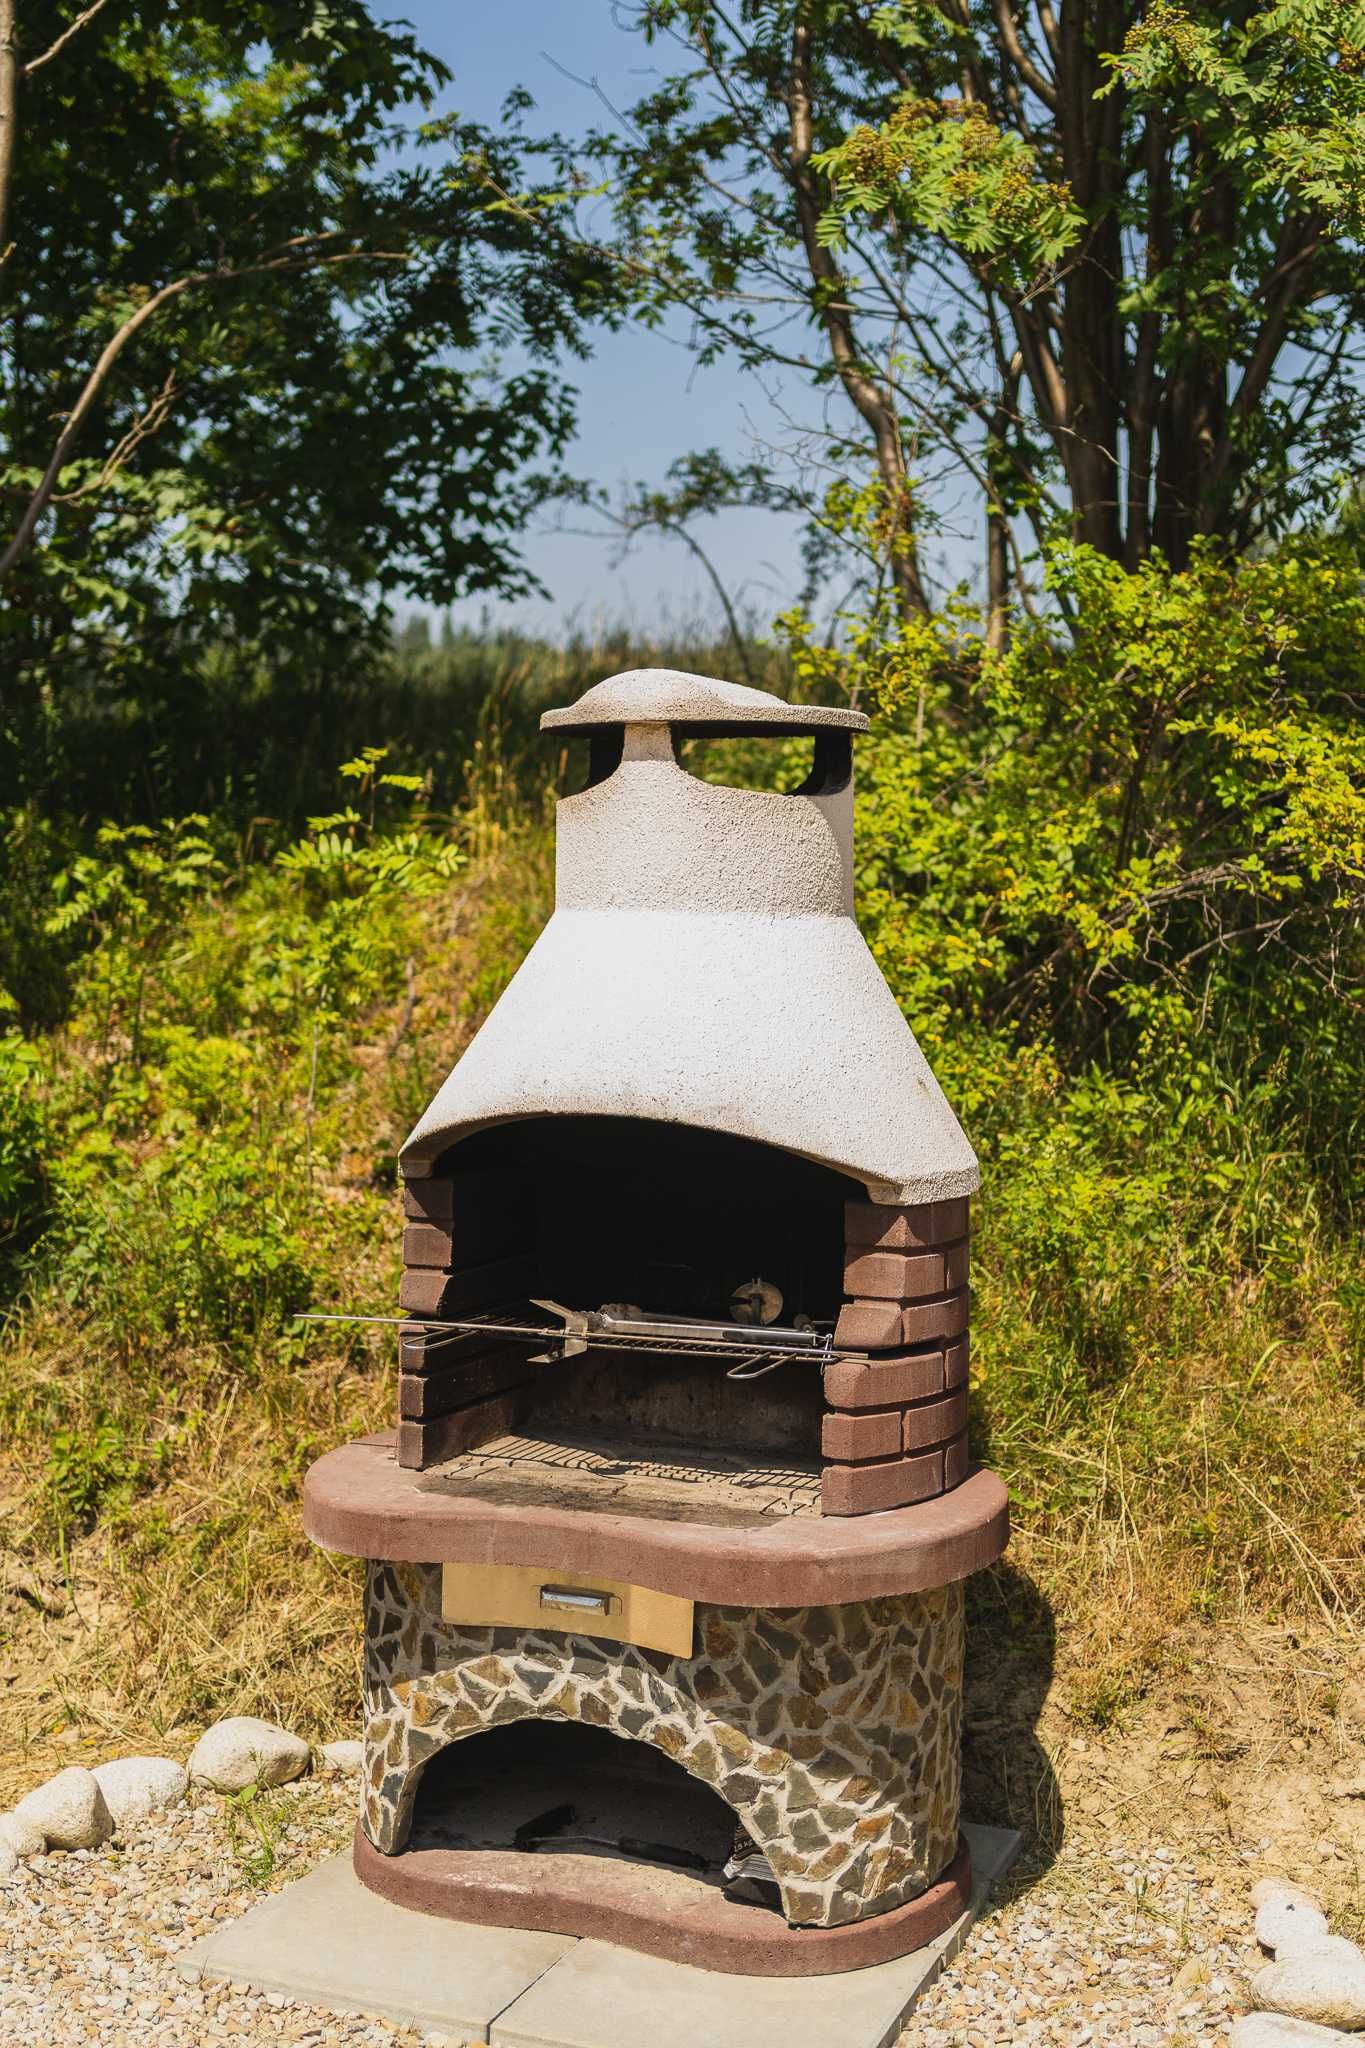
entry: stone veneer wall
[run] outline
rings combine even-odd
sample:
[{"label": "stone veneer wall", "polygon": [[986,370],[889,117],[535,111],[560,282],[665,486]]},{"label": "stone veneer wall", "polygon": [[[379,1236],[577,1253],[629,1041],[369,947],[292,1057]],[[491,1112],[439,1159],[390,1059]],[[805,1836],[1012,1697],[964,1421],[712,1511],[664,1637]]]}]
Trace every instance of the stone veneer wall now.
[{"label": "stone veneer wall", "polygon": [[697,1605],[697,1654],[689,1659],[559,1632],[460,1627],[442,1621],[440,1566],[370,1562],[366,1590],[364,1831],[377,1849],[392,1856],[406,1845],[422,1766],[447,1744],[507,1723],[533,1718],[581,1723],[655,1745],[723,1797],[771,1862],[792,1925],[843,1926],[906,1903],[939,1879],[958,1845],[963,1630],[963,1586],[840,1606],[771,1611]]}]

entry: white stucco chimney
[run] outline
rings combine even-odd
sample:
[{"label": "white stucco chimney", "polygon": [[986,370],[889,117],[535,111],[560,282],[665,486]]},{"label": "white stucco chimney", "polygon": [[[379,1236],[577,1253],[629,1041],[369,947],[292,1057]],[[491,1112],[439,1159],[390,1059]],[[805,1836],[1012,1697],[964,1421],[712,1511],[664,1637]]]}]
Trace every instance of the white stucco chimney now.
[{"label": "white stucco chimney", "polygon": [[[853,916],[851,735],[869,722],[853,710],[790,704],[762,691],[674,671],[641,669],[612,677],[541,720],[543,729],[591,738],[590,784],[557,805],[557,908],[523,965],[412,1133],[400,1155],[404,1175],[421,1178],[459,1140],[508,1120],[569,1114],[640,1118],[734,1134],[807,1157],[863,1181],[873,1202],[911,1205],[970,1194],[978,1185],[977,1161],[859,932]],[[716,786],[693,777],[676,759],[675,738],[719,732],[754,735],[813,734],[816,768],[799,790],[789,793]]]}]

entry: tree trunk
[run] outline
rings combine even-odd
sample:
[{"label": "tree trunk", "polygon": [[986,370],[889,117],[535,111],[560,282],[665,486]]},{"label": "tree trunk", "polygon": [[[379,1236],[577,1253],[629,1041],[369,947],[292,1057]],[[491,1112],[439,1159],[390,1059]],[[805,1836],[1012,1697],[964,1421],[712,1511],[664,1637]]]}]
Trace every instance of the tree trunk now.
[{"label": "tree trunk", "polygon": [[16,0],[0,0],[0,265],[4,262],[9,245],[8,236],[10,200],[17,135],[17,104],[20,67],[16,42]]},{"label": "tree trunk", "polygon": [[[1128,405],[1128,460],[1125,564],[1131,571],[1149,554],[1152,543],[1152,486],[1160,385],[1158,354],[1162,325],[1157,310],[1149,306],[1140,318],[1135,336]],[[1143,134],[1143,160],[1147,191],[1147,225],[1144,270],[1149,289],[1171,259],[1169,135],[1165,121],[1154,113],[1148,116]]]},{"label": "tree trunk", "polygon": [[1119,434],[1123,380],[1122,327],[1117,304],[1123,272],[1119,209],[1122,192],[1122,89],[1115,88],[1101,101],[1094,96],[1109,76],[1098,61],[1102,52],[1120,48],[1124,31],[1123,8],[1111,0],[1064,0],[1060,20],[1058,128],[1065,174],[1089,225],[1082,251],[1064,279],[1061,318],[1063,355],[1069,403],[1063,454],[1072,500],[1074,537],[1117,559],[1123,551],[1119,501]]},{"label": "tree trunk", "polygon": [[1009,631],[1009,569],[1008,538],[1004,514],[992,506],[987,513],[987,578],[988,598],[985,645],[994,652],[1003,653],[1008,645]]},{"label": "tree trunk", "polygon": [[[1206,520],[1206,504],[1218,491],[1217,465],[1227,432],[1227,350],[1197,340],[1189,345],[1179,366],[1168,372],[1159,415],[1159,447],[1153,539],[1173,568],[1180,571],[1189,565],[1192,540]],[[1206,202],[1190,213],[1183,232],[1199,244],[1231,252],[1235,230],[1235,199],[1229,179],[1213,170]]]},{"label": "tree trunk", "polygon": [[985,463],[987,488],[987,610],[985,639],[988,649],[1003,653],[1008,644],[1011,576],[1008,519],[1009,497],[1004,485],[1008,469],[1007,436],[1017,408],[1022,359],[1017,352],[1004,372],[1004,380],[987,434]]}]

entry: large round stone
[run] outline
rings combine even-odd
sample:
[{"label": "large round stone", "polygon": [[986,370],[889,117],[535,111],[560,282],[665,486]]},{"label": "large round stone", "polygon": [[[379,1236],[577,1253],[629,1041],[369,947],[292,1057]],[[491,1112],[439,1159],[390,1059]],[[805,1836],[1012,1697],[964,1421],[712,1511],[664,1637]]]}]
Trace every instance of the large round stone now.
[{"label": "large round stone", "polygon": [[1305,1941],[1328,1934],[1328,1920],[1311,1896],[1295,1887],[1283,1886],[1268,1890],[1258,1903],[1255,1918],[1255,1931],[1258,1942],[1279,1957],[1285,1952],[1302,1947]]},{"label": "large round stone", "polygon": [[15,1812],[0,1815],[0,1841],[4,1841],[20,1860],[42,1854],[46,1848],[46,1838],[40,1828],[32,1820],[23,1820]]},{"label": "large round stone", "polygon": [[96,1846],[108,1839],[114,1826],[93,1772],[79,1766],[67,1767],[22,1799],[14,1810],[16,1821],[39,1830],[50,1849],[71,1850]]},{"label": "large round stone", "polygon": [[1259,2012],[1237,2019],[1232,2029],[1228,2048],[1330,2048],[1331,2043],[1341,2048],[1352,2040],[1352,2036],[1341,2031],[1273,2013]]},{"label": "large round stone", "polygon": [[302,1739],[277,1726],[252,1716],[231,1717],[210,1727],[196,1744],[189,1760],[189,1777],[224,1792],[238,1791],[255,1784],[278,1785],[300,1777],[309,1765],[309,1747]]},{"label": "large round stone", "polygon": [[175,1806],[185,1795],[189,1781],[185,1769],[170,1759],[154,1757],[129,1757],[98,1765],[92,1773],[101,1791],[116,1831],[121,1834],[156,1812]]},{"label": "large round stone", "polygon": [[1282,1948],[1277,1958],[1280,1962],[1311,1956],[1318,1959],[1329,1958],[1342,1963],[1351,1963],[1365,1968],[1365,1954],[1358,1945],[1345,1937],[1324,1933],[1304,1936],[1295,1946]]},{"label": "large round stone", "polygon": [[323,1769],[329,1775],[358,1775],[363,1767],[363,1743],[354,1739],[342,1739],[323,1745],[319,1753]]},{"label": "large round stone", "polygon": [[1358,2031],[1365,2028],[1365,1966],[1356,1960],[1343,1961],[1329,1954],[1319,1956],[1310,1951],[1293,1953],[1257,1972],[1251,1983],[1251,1993],[1258,2007],[1330,2028]]},{"label": "large round stone", "polygon": [[1293,1899],[1306,1906],[1318,1908],[1318,1900],[1305,1889],[1285,1879],[1274,1877],[1259,1879],[1253,1886],[1250,1895],[1252,1906],[1257,1909],[1274,1899]]}]

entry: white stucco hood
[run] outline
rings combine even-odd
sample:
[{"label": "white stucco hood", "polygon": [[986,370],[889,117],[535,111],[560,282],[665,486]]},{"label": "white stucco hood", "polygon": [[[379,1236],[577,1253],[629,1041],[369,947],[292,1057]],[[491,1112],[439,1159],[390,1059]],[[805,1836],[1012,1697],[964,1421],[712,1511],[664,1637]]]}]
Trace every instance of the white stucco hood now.
[{"label": "white stucco hood", "polygon": [[[732,1133],[793,1152],[850,1174],[882,1203],[916,1203],[964,1195],[978,1187],[977,1161],[855,924],[852,907],[852,789],[848,738],[868,721],[855,711],[791,705],[764,692],[668,670],[637,670],[609,679],[541,721],[544,728],[592,735],[594,780],[557,806],[557,908],[538,941],[402,1149],[404,1174],[421,1177],[459,1140],[506,1120],[560,1114],[638,1117]],[[763,729],[816,735],[815,773],[793,794],[715,786],[690,775],[675,759],[674,731]]]}]

